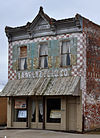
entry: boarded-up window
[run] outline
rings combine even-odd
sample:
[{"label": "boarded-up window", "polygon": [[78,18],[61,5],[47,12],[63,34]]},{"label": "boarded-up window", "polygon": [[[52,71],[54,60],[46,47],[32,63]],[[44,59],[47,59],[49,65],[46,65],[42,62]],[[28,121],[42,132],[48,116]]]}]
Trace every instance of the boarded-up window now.
[{"label": "boarded-up window", "polygon": [[27,57],[27,47],[25,46],[21,47],[20,48],[20,57]]},{"label": "boarded-up window", "polygon": [[22,46],[24,47],[20,47],[20,51],[19,62],[19,70],[23,70],[27,69],[27,46]]},{"label": "boarded-up window", "polygon": [[70,53],[70,41],[64,41],[62,42],[61,51],[61,66],[63,67],[69,65],[70,65],[71,54]]},{"label": "boarded-up window", "polygon": [[47,68],[48,66],[48,44],[46,43],[42,43],[44,44],[40,44],[40,49],[39,53],[40,51],[39,56],[40,61],[39,64],[40,68]]}]

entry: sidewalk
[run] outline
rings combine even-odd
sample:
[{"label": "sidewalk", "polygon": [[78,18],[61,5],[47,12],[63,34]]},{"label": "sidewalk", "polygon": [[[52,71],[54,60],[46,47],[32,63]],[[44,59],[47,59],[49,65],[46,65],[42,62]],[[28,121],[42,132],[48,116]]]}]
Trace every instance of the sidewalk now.
[{"label": "sidewalk", "polygon": [[19,129],[7,129],[5,130],[0,130],[0,138],[52,138],[50,137],[55,138],[100,138],[100,135],[92,134],[79,134],[69,133],[59,132],[44,130],[40,130],[26,129],[23,130]]},{"label": "sidewalk", "polygon": [[7,126],[0,126],[0,130],[6,130],[7,128]]}]

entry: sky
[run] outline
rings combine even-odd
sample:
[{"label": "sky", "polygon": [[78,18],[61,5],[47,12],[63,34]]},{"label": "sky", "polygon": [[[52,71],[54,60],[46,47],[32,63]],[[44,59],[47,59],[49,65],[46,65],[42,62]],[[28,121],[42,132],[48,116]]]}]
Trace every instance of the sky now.
[{"label": "sky", "polygon": [[73,17],[78,13],[87,18],[98,24],[100,24],[100,0],[0,0],[0,83],[3,83],[7,82],[8,75],[7,71],[8,73],[8,40],[5,33],[5,26],[15,27],[24,25],[28,22],[32,22],[32,21],[38,13],[40,7],[41,5],[44,9],[44,12],[50,16],[51,17],[57,19],[62,19],[69,18]]}]

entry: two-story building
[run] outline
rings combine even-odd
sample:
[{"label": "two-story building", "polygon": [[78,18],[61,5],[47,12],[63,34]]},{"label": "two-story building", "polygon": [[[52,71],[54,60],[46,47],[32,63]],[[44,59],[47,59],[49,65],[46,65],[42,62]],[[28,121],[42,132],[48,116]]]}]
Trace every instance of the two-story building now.
[{"label": "two-story building", "polygon": [[24,26],[12,28],[13,27],[6,27],[5,31],[8,38],[9,45],[8,52],[9,56],[8,69],[8,78],[9,80],[7,84],[0,95],[8,97],[7,108],[7,128],[32,128],[47,129],[69,131],[85,131],[94,129],[100,127],[100,26],[77,14],[75,17],[67,19],[58,20],[51,18],[46,14],[44,12],[41,6],[39,12],[35,18],[31,23],[29,22]]}]

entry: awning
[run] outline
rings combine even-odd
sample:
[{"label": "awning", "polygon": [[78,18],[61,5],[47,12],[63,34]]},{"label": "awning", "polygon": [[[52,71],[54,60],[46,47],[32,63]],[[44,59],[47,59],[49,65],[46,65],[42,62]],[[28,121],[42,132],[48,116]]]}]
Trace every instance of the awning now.
[{"label": "awning", "polygon": [[42,95],[46,96],[47,95],[68,95],[79,96],[80,94],[80,77],[76,76],[77,77],[71,76],[70,77],[66,77],[50,78],[41,78],[29,79],[13,80],[9,80],[5,87],[0,94],[0,96],[25,96],[38,95],[36,96]]}]

